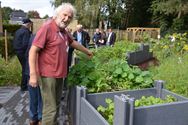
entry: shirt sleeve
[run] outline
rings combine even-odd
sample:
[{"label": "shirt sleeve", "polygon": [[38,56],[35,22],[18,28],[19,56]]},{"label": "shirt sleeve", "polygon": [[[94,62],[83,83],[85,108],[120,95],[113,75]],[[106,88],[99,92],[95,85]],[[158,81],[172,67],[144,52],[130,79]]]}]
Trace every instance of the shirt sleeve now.
[{"label": "shirt sleeve", "polygon": [[36,46],[40,48],[44,48],[45,44],[47,41],[48,31],[49,33],[47,25],[44,25],[44,26],[40,28],[38,32],[37,32],[33,42],[32,45]]}]

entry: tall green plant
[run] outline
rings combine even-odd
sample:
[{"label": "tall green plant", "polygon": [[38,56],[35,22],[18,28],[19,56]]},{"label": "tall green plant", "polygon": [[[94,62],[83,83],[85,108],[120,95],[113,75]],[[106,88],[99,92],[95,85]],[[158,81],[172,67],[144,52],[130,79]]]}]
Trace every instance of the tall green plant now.
[{"label": "tall green plant", "polygon": [[161,79],[165,81],[167,81],[166,82],[165,86],[168,87],[166,88],[174,92],[185,96],[188,97],[188,80],[187,73],[188,75],[188,70],[185,69],[188,69],[188,56],[186,52],[185,54],[180,56],[181,55],[174,55],[162,60],[161,59],[161,63],[159,67],[153,67],[153,68],[149,70],[153,73],[154,79]]},{"label": "tall green plant", "polygon": [[21,67],[17,58],[18,57],[14,57],[9,60],[7,64],[5,61],[1,56],[0,58],[0,86],[7,86],[18,85],[20,83],[21,79]]}]

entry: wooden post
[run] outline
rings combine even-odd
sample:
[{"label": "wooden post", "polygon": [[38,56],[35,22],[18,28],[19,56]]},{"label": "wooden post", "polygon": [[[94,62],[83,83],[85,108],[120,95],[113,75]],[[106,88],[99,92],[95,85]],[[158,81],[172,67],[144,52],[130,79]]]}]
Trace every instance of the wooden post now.
[{"label": "wooden post", "polygon": [[7,30],[5,30],[5,58],[6,64],[8,61],[8,51],[7,38]]},{"label": "wooden post", "polygon": [[0,36],[4,35],[3,34],[3,28],[2,17],[2,13],[1,4],[1,0],[0,3]]}]

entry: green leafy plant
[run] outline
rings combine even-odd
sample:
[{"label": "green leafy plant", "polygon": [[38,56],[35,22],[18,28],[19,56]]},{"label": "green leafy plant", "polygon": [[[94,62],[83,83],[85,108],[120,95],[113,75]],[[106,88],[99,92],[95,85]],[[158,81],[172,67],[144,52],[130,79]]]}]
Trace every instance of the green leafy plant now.
[{"label": "green leafy plant", "polygon": [[18,85],[20,83],[21,79],[21,67],[17,58],[18,57],[14,57],[7,61],[9,62],[7,64],[4,59],[1,56],[0,58],[0,86],[7,86]]},{"label": "green leafy plant", "polygon": [[165,81],[165,85],[168,90],[169,88],[169,90],[184,96],[188,97],[188,80],[187,73],[188,75],[188,70],[185,69],[188,69],[188,55],[186,53],[180,56],[176,55],[173,55],[165,59],[161,60],[161,64],[157,67],[154,67],[150,68],[150,72],[151,71],[153,75],[153,79],[158,80],[156,79],[161,79]]},{"label": "green leafy plant", "polygon": [[151,96],[148,97],[142,96],[141,99],[139,99],[135,100],[135,107],[146,106],[154,105],[158,104],[171,103],[176,101],[178,100],[174,97],[170,95],[167,95],[164,99],[158,98]]},{"label": "green leafy plant", "polygon": [[150,43],[151,49],[154,53],[157,58],[157,59],[161,60],[165,58],[170,57],[172,55],[181,55],[187,52],[188,52],[188,38],[187,33],[175,33],[171,34],[168,34],[164,36],[165,37],[160,39],[160,40],[149,39],[151,38],[145,37],[145,41]]},{"label": "green leafy plant", "polygon": [[[136,107],[147,106],[159,104],[171,103],[177,101],[177,100],[174,96],[168,95],[163,99],[154,97],[155,96],[148,96],[150,97],[143,96],[139,99],[135,100],[134,106]],[[114,124],[113,123],[113,121],[114,113],[113,115],[114,109],[114,103],[111,99],[107,98],[106,97],[105,101],[107,105],[106,107],[100,105],[99,107],[98,105],[97,112],[98,110],[100,114],[107,120],[110,125]]]},{"label": "green leafy plant", "polygon": [[100,105],[97,109],[106,120],[107,118],[108,123],[111,125],[113,124],[113,116],[114,108],[114,104],[112,100],[107,98],[106,100],[105,98],[105,101],[107,105],[107,107],[106,108]]},{"label": "green leafy plant", "polygon": [[[128,50],[132,50],[136,48],[136,45],[128,44],[124,42],[125,43],[118,43],[113,47],[106,47],[95,50],[94,55],[94,57],[90,60],[84,55],[78,53],[79,59],[79,63],[72,67],[68,77],[68,80],[69,84],[74,85],[83,85],[87,87],[89,92],[97,92],[112,91],[126,89],[137,89],[142,88],[151,87],[153,82],[151,73],[148,71],[141,71],[138,67],[134,66],[130,67],[127,63],[125,57],[125,55]],[[116,53],[118,54],[113,54]]]}]

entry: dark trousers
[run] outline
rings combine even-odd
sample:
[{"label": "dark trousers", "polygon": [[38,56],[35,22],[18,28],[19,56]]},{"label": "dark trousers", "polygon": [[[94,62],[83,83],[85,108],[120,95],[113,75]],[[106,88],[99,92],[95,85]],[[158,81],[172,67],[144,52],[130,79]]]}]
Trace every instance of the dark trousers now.
[{"label": "dark trousers", "polygon": [[21,89],[22,91],[26,91],[28,88],[27,87],[27,83],[29,79],[29,78],[26,72],[28,72],[29,69],[26,69],[26,60],[27,60],[25,56],[25,53],[21,51],[17,51],[16,53],[22,68],[22,74],[21,85]]},{"label": "dark trousers", "polygon": [[33,87],[29,85],[28,84],[29,96],[30,103],[29,107],[30,111],[29,110],[30,119],[33,121],[41,121],[42,119],[42,99],[41,95],[40,88],[39,86],[35,87]]},{"label": "dark trousers", "polygon": [[68,53],[68,70],[69,68],[70,67],[72,63],[72,59],[74,48],[71,48],[70,46]]}]

